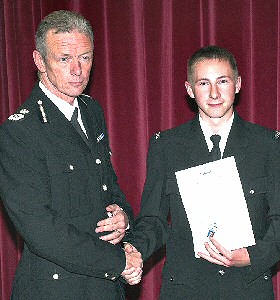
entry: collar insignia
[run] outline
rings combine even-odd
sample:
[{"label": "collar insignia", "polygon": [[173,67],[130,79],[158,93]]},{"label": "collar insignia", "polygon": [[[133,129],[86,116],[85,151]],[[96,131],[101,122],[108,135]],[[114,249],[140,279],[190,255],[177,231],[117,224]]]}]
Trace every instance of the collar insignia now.
[{"label": "collar insignia", "polygon": [[156,140],[160,138],[160,136],[161,132],[159,132],[155,134],[155,138]]},{"label": "collar insignia", "polygon": [[97,137],[97,142],[100,142],[104,137],[105,136],[103,132]]}]

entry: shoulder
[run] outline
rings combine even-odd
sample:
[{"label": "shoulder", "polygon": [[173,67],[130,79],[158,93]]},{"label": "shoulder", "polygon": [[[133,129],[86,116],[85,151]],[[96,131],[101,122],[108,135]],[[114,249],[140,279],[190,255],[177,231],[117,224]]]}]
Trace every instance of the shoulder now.
[{"label": "shoulder", "polygon": [[167,139],[178,138],[184,136],[184,137],[189,134],[190,134],[194,127],[196,127],[198,123],[197,124],[196,119],[194,119],[187,122],[172,128],[166,130],[160,131],[154,134],[151,138],[152,139],[158,140],[160,138]]},{"label": "shoulder", "polygon": [[86,94],[81,94],[79,97],[79,98],[87,107],[90,111],[93,111],[96,116],[98,115],[103,117],[104,113],[102,108],[98,100]]},{"label": "shoulder", "polygon": [[6,121],[1,125],[0,130],[1,133],[8,132],[14,135],[18,134],[24,136],[25,134],[29,135],[37,130],[35,129],[40,126],[44,121],[43,115],[44,113],[44,106],[42,100],[45,97],[39,89],[37,84],[35,85],[30,95],[16,111],[8,117]]},{"label": "shoulder", "polygon": [[16,112],[10,115],[7,119],[2,125],[1,128],[7,128],[11,129],[16,128],[25,127],[36,118],[38,119],[38,114],[35,106],[33,105],[28,101],[27,101],[19,107]]},{"label": "shoulder", "polygon": [[189,135],[191,137],[194,125],[196,127],[195,123],[195,119],[194,119],[178,126],[162,131],[156,132],[150,139],[150,145],[155,144],[162,145],[168,143],[168,144],[172,144],[175,140],[182,139],[182,138],[187,140]]},{"label": "shoulder", "polygon": [[254,137],[258,139],[259,140],[265,139],[272,140],[280,140],[280,132],[276,130],[271,129],[258,124],[252,123],[247,121],[243,121],[243,125],[244,127],[247,131],[249,135]]}]

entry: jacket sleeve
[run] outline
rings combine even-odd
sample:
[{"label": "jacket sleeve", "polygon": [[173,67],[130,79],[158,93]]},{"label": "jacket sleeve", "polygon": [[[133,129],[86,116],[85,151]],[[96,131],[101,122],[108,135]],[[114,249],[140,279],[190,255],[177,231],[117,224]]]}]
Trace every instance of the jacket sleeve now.
[{"label": "jacket sleeve", "polygon": [[165,180],[164,159],[163,154],[160,148],[160,142],[153,136],[150,141],[150,145],[147,160],[147,171],[146,180],[142,197],[141,206],[141,210],[135,222],[135,230],[125,239],[137,248],[137,250],[141,252],[144,260],[150,257],[153,253],[155,251],[165,244],[168,230],[169,199],[165,192],[165,188],[166,184]]},{"label": "jacket sleeve", "polygon": [[[119,185],[117,176],[112,165],[111,158],[110,161],[110,170],[112,182],[112,196],[110,200],[111,202],[108,204],[116,204],[118,205],[124,210],[128,217],[129,221],[129,230],[132,230],[134,225],[134,217],[132,209],[125,196],[121,190]],[[111,157],[112,153],[109,143],[108,131],[106,125],[104,114],[102,109],[99,103],[96,100],[93,102],[95,106],[93,110],[95,113],[95,115],[98,120],[99,126],[102,127],[102,131],[106,133],[105,136],[107,147]]]},{"label": "jacket sleeve", "polygon": [[273,146],[269,148],[269,157],[267,163],[268,177],[267,186],[268,186],[266,199],[267,199],[268,208],[267,217],[270,224],[262,239],[257,239],[255,245],[247,248],[250,257],[251,265],[245,278],[248,282],[252,281],[262,274],[269,270],[274,265],[279,261],[280,257],[280,141],[277,140]]},{"label": "jacket sleeve", "polygon": [[[36,255],[60,266],[70,272],[103,278],[108,277],[114,279],[125,269],[125,255],[121,247],[102,241],[90,230],[80,230],[71,219],[64,216],[52,207],[52,195],[53,191],[50,184],[50,178],[46,164],[46,159],[43,154],[39,142],[31,138],[32,133],[18,122],[5,122],[0,131],[0,194],[9,215],[17,230],[23,238],[28,249]],[[123,196],[120,196],[120,203],[124,203]],[[120,194],[119,190],[115,187],[116,193]],[[66,201],[61,196],[61,202]],[[80,222],[86,222],[81,218]]]}]

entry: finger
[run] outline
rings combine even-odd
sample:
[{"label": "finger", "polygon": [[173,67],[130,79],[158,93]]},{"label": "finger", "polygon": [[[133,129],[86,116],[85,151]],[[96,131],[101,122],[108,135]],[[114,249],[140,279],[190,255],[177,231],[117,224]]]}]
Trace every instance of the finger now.
[{"label": "finger", "polygon": [[127,253],[137,252],[137,250],[134,246],[129,243],[124,243],[124,248]]},{"label": "finger", "polygon": [[129,276],[129,278],[127,277],[125,278],[127,282],[131,285],[133,285],[138,284],[141,280],[142,276],[142,272],[137,275],[130,278]]},{"label": "finger", "polygon": [[134,267],[127,268],[126,266],[126,269],[120,274],[124,277],[131,275],[134,271],[135,273],[136,268]]},{"label": "finger", "polygon": [[109,225],[102,225],[98,227],[96,227],[95,231],[96,233],[108,231],[112,231],[114,230],[114,226],[111,224],[107,224]]},{"label": "finger", "polygon": [[107,205],[106,210],[107,212],[112,214],[113,216],[117,214],[118,214],[118,213],[123,211],[117,204],[113,204],[108,206]]},{"label": "finger", "polygon": [[122,276],[125,277],[126,280],[136,279],[137,276],[138,278],[142,276],[142,269],[138,268],[131,268],[127,270],[129,270],[129,272],[123,271]]},{"label": "finger", "polygon": [[132,279],[126,280],[129,284],[130,285],[134,285],[138,284],[141,280],[142,277],[140,276],[141,277],[136,277]]},{"label": "finger", "polygon": [[106,208],[107,211],[111,211],[111,212],[119,209],[120,211],[120,207],[116,204],[110,204],[112,205],[108,205]]},{"label": "finger", "polygon": [[200,252],[198,252],[198,256],[212,263],[227,267],[227,265],[226,265],[220,261],[210,256]]},{"label": "finger", "polygon": [[212,243],[215,247],[217,250],[217,252],[212,249],[213,248],[208,245],[205,245],[205,246],[207,250],[210,254],[212,256],[217,259],[222,260],[225,264],[229,264],[231,259],[232,259],[232,255],[231,251],[226,250],[226,249],[219,244],[216,240],[212,239],[210,239]]},{"label": "finger", "polygon": [[101,239],[104,241],[113,242],[114,244],[120,242],[123,237],[124,237],[125,233],[123,232],[118,231],[114,231],[111,233],[106,235],[100,236],[100,240]]},{"label": "finger", "polygon": [[211,236],[210,239],[211,242],[215,247],[218,251],[220,253],[221,253],[226,256],[229,254],[229,251],[226,249],[213,238]]},{"label": "finger", "polygon": [[99,221],[97,224],[97,226],[103,226],[110,225],[114,223],[115,223],[113,219],[113,217],[110,217]]},{"label": "finger", "polygon": [[114,231],[117,231],[122,233],[126,232],[125,231],[124,223],[117,222],[119,223],[112,223],[110,224],[97,227],[96,226],[95,232]]}]

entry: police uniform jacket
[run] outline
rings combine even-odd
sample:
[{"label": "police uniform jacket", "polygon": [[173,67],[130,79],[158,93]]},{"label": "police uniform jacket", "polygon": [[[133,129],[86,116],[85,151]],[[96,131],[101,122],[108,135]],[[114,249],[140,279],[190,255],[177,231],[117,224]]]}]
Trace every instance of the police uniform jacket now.
[{"label": "police uniform jacket", "polygon": [[[247,204],[256,242],[255,246],[248,247],[251,262],[251,266],[239,268],[235,267],[227,268],[214,264],[202,259],[195,258],[191,231],[175,177],[175,172],[209,162],[209,153],[205,139],[199,123],[198,117],[178,127],[157,134],[151,139],[147,162],[147,176],[143,193],[140,213],[136,221],[136,229],[128,239],[142,254],[145,260],[157,249],[166,243],[166,259],[163,271],[161,294],[161,299],[193,300],[210,299],[225,299],[264,300],[273,299],[273,293],[270,268],[279,260],[280,187],[279,182],[279,147],[278,134],[262,127],[242,120],[236,112],[223,157],[235,156],[238,170]],[[225,206],[224,210],[230,210],[230,206]]]},{"label": "police uniform jacket", "polygon": [[24,241],[23,255],[17,269],[13,289],[13,299],[99,299],[125,299],[119,278],[126,265],[125,254],[120,245],[113,245],[99,239],[100,234],[95,233],[96,224],[100,220],[108,217],[105,208],[109,204],[117,203],[128,215],[132,226],[133,218],[131,209],[117,183],[117,179],[111,164],[108,137],[102,110],[97,101],[82,95],[77,98],[88,137],[87,144],[72,125],[36,84],[26,102],[0,127],[0,194],[11,219]]}]

